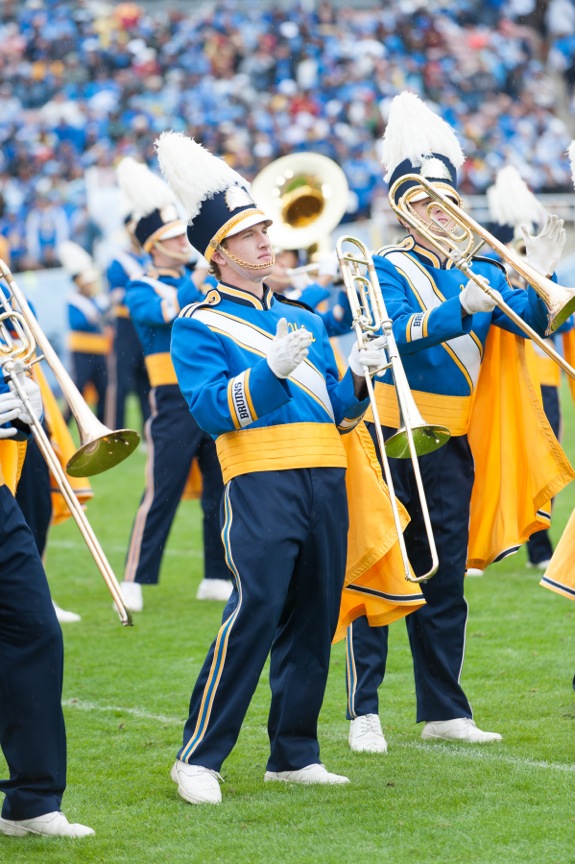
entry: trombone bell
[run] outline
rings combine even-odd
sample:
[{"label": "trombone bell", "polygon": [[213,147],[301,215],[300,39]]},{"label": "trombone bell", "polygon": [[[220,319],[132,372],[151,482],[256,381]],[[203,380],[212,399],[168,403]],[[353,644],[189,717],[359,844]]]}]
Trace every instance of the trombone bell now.
[{"label": "trombone bell", "polygon": [[[428,425],[422,421],[421,425],[411,426],[415,450],[419,457],[435,451],[444,445],[450,439],[450,433],[447,428],[439,425]],[[409,440],[406,428],[403,427],[385,441],[385,448],[387,455],[391,458],[410,458]]]},{"label": "trombone bell", "polygon": [[91,476],[108,470],[120,463],[132,453],[138,445],[140,438],[139,434],[134,430],[129,429],[109,430],[102,436],[83,444],[74,454],[66,465],[66,470],[69,475],[75,477]]}]

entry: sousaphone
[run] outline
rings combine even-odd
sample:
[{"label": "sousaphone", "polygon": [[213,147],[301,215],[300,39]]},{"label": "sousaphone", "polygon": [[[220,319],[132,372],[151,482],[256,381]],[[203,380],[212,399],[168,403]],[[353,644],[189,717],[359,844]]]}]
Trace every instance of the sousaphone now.
[{"label": "sousaphone", "polygon": [[308,256],[314,253],[331,251],[330,235],[340,222],[347,208],[349,188],[344,172],[334,161],[323,155],[315,153],[298,152],[277,159],[264,168],[251,183],[251,194],[256,202],[273,222],[268,232],[275,247],[281,249],[308,250]]}]

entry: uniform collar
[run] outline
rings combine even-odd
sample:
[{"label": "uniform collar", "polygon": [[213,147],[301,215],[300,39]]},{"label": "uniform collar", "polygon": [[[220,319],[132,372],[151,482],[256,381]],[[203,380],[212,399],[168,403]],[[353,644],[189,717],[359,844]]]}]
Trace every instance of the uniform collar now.
[{"label": "uniform collar", "polygon": [[416,254],[421,261],[428,266],[438,269],[453,269],[453,264],[450,259],[441,259],[437,253],[421,245],[416,243],[413,237],[410,234],[401,244],[403,248]]},{"label": "uniform collar", "polygon": [[180,279],[183,272],[183,268],[168,267],[160,268],[152,266],[148,269],[147,275],[153,278],[169,277],[175,279]]},{"label": "uniform collar", "polygon": [[270,308],[274,302],[273,293],[269,287],[265,284],[262,300],[247,290],[232,286],[226,283],[220,282],[217,289],[222,297],[245,306],[250,306],[259,310],[266,310]]}]

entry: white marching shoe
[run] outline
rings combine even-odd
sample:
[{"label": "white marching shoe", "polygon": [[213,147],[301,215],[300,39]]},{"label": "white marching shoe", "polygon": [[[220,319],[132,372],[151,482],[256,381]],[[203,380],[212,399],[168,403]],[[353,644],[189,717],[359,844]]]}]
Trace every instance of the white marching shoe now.
[{"label": "white marching shoe", "polygon": [[479,577],[483,576],[485,571],[483,569],[477,568],[467,568],[466,573],[467,577]]},{"label": "white marching shoe", "polygon": [[210,600],[227,602],[229,598],[233,588],[231,580],[217,579],[203,579],[199,585],[196,595],[196,600]]},{"label": "white marching shoe", "polygon": [[[144,606],[142,588],[141,583],[122,581],[119,586],[126,607],[133,612],[141,612]],[[112,607],[116,609],[115,602]]]},{"label": "white marching shoe", "polygon": [[382,730],[380,720],[377,714],[369,714],[356,717],[350,723],[349,738],[348,738],[350,750],[358,752],[387,753],[388,746]]},{"label": "white marching shoe", "polygon": [[501,741],[502,737],[499,733],[483,731],[477,727],[474,721],[470,718],[458,718],[450,720],[426,722],[421,735],[422,739],[432,739],[455,740],[472,743],[483,743]]},{"label": "white marching shoe", "polygon": [[222,799],[220,785],[221,777],[218,772],[198,765],[190,765],[180,760],[176,760],[171,770],[171,779],[177,784],[179,795],[188,802],[194,804],[220,804]]},{"label": "white marching shoe", "polygon": [[8,820],[0,818],[0,833],[11,836],[24,836],[30,834],[51,837],[60,837],[75,838],[89,836],[95,834],[94,830],[78,823],[69,823],[65,815],[60,811],[54,811],[34,818],[22,820]]},{"label": "white marching shoe", "polygon": [[335,774],[328,772],[324,765],[320,763],[314,763],[301,769],[289,771],[282,771],[278,772],[266,771],[264,777],[264,782],[274,781],[298,783],[303,784],[327,784],[336,785],[349,783],[349,779],[344,776]]},{"label": "white marching shoe", "polygon": [[76,613],[69,611],[65,610],[60,607],[53,601],[54,610],[55,610],[57,618],[60,623],[72,623],[81,621],[81,616]]}]

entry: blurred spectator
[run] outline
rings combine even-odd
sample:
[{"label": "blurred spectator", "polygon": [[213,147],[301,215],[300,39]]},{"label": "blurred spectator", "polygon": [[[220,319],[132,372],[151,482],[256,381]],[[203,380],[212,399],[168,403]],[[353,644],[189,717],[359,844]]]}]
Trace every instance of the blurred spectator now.
[{"label": "blurred spectator", "polygon": [[[270,5],[221,2],[183,6],[107,2],[70,4],[67,0],[4,2],[0,4],[0,190],[6,204],[0,230],[13,232],[16,261],[34,268],[53,264],[53,235],[67,236],[89,249],[94,244],[93,221],[82,186],[85,171],[94,166],[113,163],[133,151],[155,165],[153,141],[165,129],[185,130],[251,179],[269,162],[293,150],[319,152],[336,159],[347,171],[351,192],[347,219],[369,218],[385,193],[379,162],[379,149],[391,97],[407,87],[433,103],[445,119],[459,130],[468,159],[463,170],[462,189],[470,194],[485,191],[502,165],[512,160],[534,191],[573,191],[565,152],[575,130],[565,126],[559,76],[573,95],[575,80],[575,0],[437,0],[436,4],[405,0],[359,9],[322,2],[315,8],[297,0],[289,8],[275,9]],[[61,199],[57,202],[36,193],[43,185]]]}]

